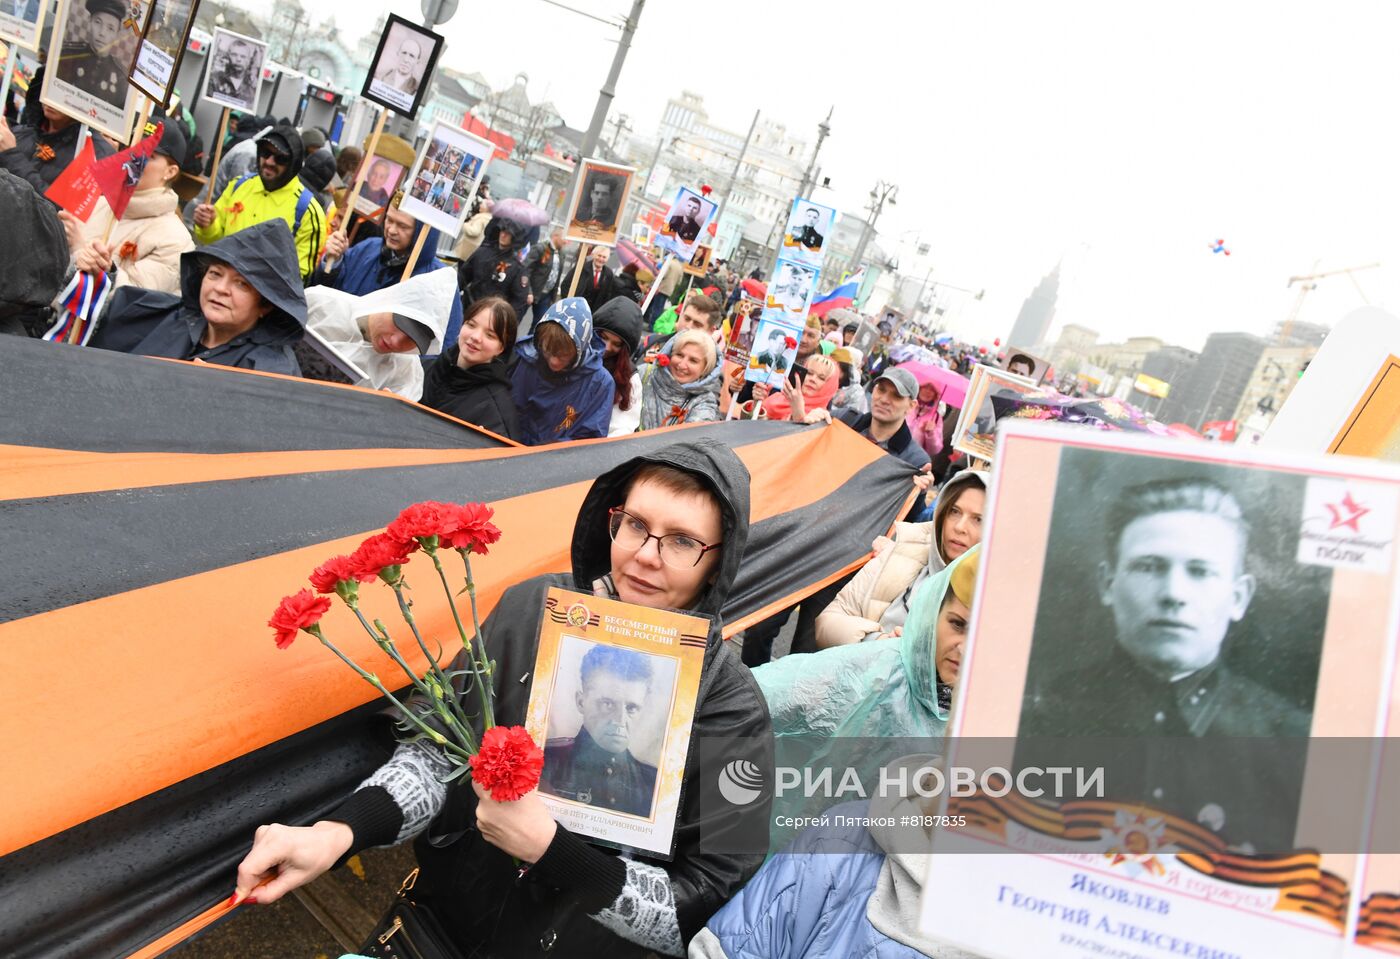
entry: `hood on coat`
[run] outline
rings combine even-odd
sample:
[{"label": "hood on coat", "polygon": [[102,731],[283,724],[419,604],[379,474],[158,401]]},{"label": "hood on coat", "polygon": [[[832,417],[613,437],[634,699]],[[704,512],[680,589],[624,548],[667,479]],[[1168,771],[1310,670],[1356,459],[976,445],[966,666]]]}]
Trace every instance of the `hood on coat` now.
[{"label": "hood on coat", "polygon": [[643,315],[639,305],[628,296],[618,296],[604,304],[594,313],[592,318],[595,331],[606,330],[618,336],[623,342],[630,355],[635,355],[639,349],[643,325]]},{"label": "hood on coat", "polygon": [[594,345],[595,341],[591,309],[582,297],[569,297],[553,303],[535,325],[536,333],[540,325],[547,323],[555,323],[563,327],[569,334],[575,346],[576,354],[574,364],[564,374],[554,374],[543,361],[535,344],[535,334],[517,344],[517,352],[522,361],[537,365],[543,375],[557,378],[592,365],[601,365],[601,352]]},{"label": "hood on coat", "polygon": [[[749,471],[730,448],[709,438],[672,444],[619,465],[596,480],[584,500],[575,525],[571,554],[574,578],[580,589],[591,589],[592,583],[611,571],[611,543],[608,510],[623,504],[628,480],[645,464],[658,464],[680,469],[701,479],[721,503],[723,542],[720,564],[714,578],[690,611],[710,617],[718,626],[721,611],[735,579],[745,551],[749,529]],[[711,629],[711,645],[718,643],[719,630]]]},{"label": "hood on coat", "polygon": [[334,155],[328,147],[323,146],[306,157],[300,176],[303,183],[314,193],[323,193],[336,175],[336,163]]},{"label": "hood on coat", "polygon": [[[353,308],[353,319],[358,320],[379,313],[393,313],[397,326],[415,340],[422,354],[429,355],[440,353],[444,334],[451,317],[453,303],[458,294],[455,270],[444,268],[424,273],[417,273],[409,279],[359,297]],[[419,329],[413,330],[408,324],[415,324]]]},{"label": "hood on coat", "polygon": [[291,160],[284,172],[273,181],[264,181],[264,187],[270,193],[292,182],[299,174],[304,164],[306,153],[303,141],[296,129],[289,124],[279,124],[270,130],[259,136],[258,141],[267,140],[290,154]]},{"label": "hood on coat", "polygon": [[930,555],[928,565],[930,572],[937,572],[948,565],[948,561],[943,552],[942,543],[942,533],[944,520],[947,512],[956,501],[961,492],[970,485],[979,484],[984,491],[989,489],[991,480],[989,471],[967,469],[959,472],[946,481],[939,494],[933,520],[933,534],[930,538]]},{"label": "hood on coat", "polygon": [[936,623],[945,597],[951,588],[954,574],[964,562],[979,556],[980,544],[970,549],[948,566],[926,579],[916,589],[905,625],[898,641],[903,669],[907,677],[911,693],[925,711],[943,721],[947,720],[949,713],[945,699],[951,699],[951,689],[944,689],[944,696],[940,697],[940,680],[936,671]]},{"label": "hood on coat", "polygon": [[62,289],[70,256],[64,229],[56,214],[56,207],[38,194],[28,182],[4,170],[0,170],[0,209],[4,209],[8,228],[4,260],[6,281],[0,288],[0,320],[18,313],[48,306]]},{"label": "hood on coat", "polygon": [[503,226],[507,229],[511,237],[511,242],[504,252],[518,253],[524,245],[531,228],[512,219],[502,216],[493,216],[487,225],[483,233],[482,246],[494,250],[500,250],[498,245],[500,232]]},{"label": "hood on coat", "polygon": [[296,342],[302,337],[306,323],[307,307],[302,285],[298,258],[289,227],[284,220],[279,218],[259,223],[225,237],[208,246],[185,253],[181,258],[182,303],[187,313],[202,319],[200,304],[200,289],[208,261],[212,259],[227,264],[243,276],[263,298],[272,304],[273,310],[257,325],[276,333],[287,342]]}]

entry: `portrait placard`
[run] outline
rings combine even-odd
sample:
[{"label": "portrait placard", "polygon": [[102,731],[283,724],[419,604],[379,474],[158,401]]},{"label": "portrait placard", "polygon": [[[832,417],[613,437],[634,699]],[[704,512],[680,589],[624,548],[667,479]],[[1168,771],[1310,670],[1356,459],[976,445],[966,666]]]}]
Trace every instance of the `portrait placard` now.
[{"label": "portrait placard", "polygon": [[163,108],[169,107],[179,69],[198,8],[198,0],[155,0],[137,48],[128,79],[133,86]]},{"label": "portrait placard", "polygon": [[469,212],[482,176],[493,155],[494,144],[453,125],[437,122],[416,159],[406,182],[408,186],[399,208],[401,212],[442,232],[449,237],[458,235]]},{"label": "portrait placard", "polygon": [[366,98],[410,119],[415,116],[429,85],[433,70],[444,41],[442,36],[395,14],[390,14],[369,69],[361,95]]},{"label": "portrait placard", "polygon": [[794,261],[780,258],[777,262],[772,283],[767,286],[766,315],[785,316],[788,322],[800,324],[809,308],[817,283],[819,269]]},{"label": "portrait placard", "polygon": [[1384,710],[1400,617],[1400,567],[1391,545],[1400,533],[1400,467],[1325,457],[1285,457],[1214,444],[1013,421],[1000,429],[969,631],[962,644],[945,761],[949,770],[976,770],[977,788],[938,799],[948,824],[934,832],[920,918],[924,934],[993,959],[1025,956],[1069,959],[1121,949],[1276,959],[1279,955],[1340,956],[1367,844]]},{"label": "portrait placard", "polygon": [[566,220],[565,240],[593,245],[615,246],[620,230],[620,223],[635,171],[632,167],[619,166],[594,159],[585,159],[580,162],[572,202]]},{"label": "portrait placard", "polygon": [[208,67],[201,97],[223,107],[248,113],[256,113],[266,57],[266,43],[216,27],[209,49]]},{"label": "portrait placard", "polygon": [[[149,5],[143,0],[59,0],[48,61],[40,101],[125,144],[131,133],[137,98],[127,79]],[[52,50],[61,37],[61,45],[55,58]]]},{"label": "portrait placard", "polygon": [[953,448],[976,458],[990,461],[994,457],[997,416],[992,397],[1024,396],[1038,393],[1036,385],[1032,379],[980,364],[974,366],[967,391],[966,397],[953,432]]},{"label": "portrait placard", "polygon": [[690,260],[683,269],[684,273],[697,277],[703,277],[707,271],[713,252],[713,248],[705,245],[697,245]]},{"label": "portrait placard", "polygon": [[834,209],[799,198],[794,203],[785,227],[780,256],[808,265],[821,266],[823,259],[826,239],[830,236],[835,221],[836,213]]},{"label": "portrait placard", "polygon": [[[393,195],[405,182],[406,166],[377,153],[362,159],[362,166],[368,164],[367,174],[354,203],[355,211],[365,217],[374,218],[381,214],[388,205]],[[351,183],[358,179],[358,170],[356,176]]]},{"label": "portrait placard", "polygon": [[37,52],[43,31],[44,18],[48,7],[46,0],[0,0],[0,41],[16,44]]},{"label": "portrait placard", "polygon": [[773,319],[765,312],[759,322],[751,340],[745,381],[751,383],[780,384],[795,364],[797,348],[802,336],[802,328],[790,324],[781,319]]},{"label": "portrait placard", "polygon": [[698,192],[686,187],[681,187],[665,215],[663,224],[657,233],[656,246],[674,255],[684,263],[691,263],[697,245],[705,238],[711,221],[717,209],[717,205]]},{"label": "portrait placard", "polygon": [[1018,347],[1008,347],[999,367],[1011,373],[1025,378],[1036,384],[1042,383],[1051,366],[1050,361]]},{"label": "portrait placard", "polygon": [[554,587],[548,590],[525,728],[546,753],[539,794],[560,824],[600,844],[642,850],[665,859],[670,857],[710,621],[702,617],[644,607]]}]

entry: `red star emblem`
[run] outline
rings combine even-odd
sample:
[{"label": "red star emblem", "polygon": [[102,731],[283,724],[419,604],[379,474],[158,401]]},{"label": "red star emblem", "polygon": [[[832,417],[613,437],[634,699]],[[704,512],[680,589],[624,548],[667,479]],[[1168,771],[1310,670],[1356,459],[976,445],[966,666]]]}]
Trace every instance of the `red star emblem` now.
[{"label": "red star emblem", "polygon": [[1343,527],[1348,527],[1354,532],[1359,534],[1359,520],[1371,510],[1357,503],[1349,492],[1344,497],[1340,504],[1325,504],[1332,517],[1332,523],[1329,529],[1337,529]]}]

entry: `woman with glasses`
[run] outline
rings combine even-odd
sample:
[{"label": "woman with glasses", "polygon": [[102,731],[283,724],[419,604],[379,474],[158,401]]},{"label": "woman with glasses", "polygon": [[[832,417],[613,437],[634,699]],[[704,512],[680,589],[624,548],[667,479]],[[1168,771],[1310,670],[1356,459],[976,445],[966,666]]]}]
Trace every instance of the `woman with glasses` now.
[{"label": "woman with glasses", "polygon": [[483,627],[487,659],[494,660],[495,714],[502,725],[523,723],[530,694],[545,595],[554,585],[654,608],[682,609],[711,621],[685,777],[672,857],[663,858],[595,846],[558,824],[534,792],[515,802],[496,803],[470,783],[441,783],[450,766],[436,747],[424,744],[400,745],[391,760],[325,819],[309,826],[264,825],[238,871],[236,892],[267,904],[316,877],[353,851],[414,838],[421,873],[413,890],[416,902],[428,905],[462,955],[501,956],[538,955],[639,957],[651,954],[683,955],[687,943],[761,865],[770,815],[766,797],[741,807],[706,794],[699,782],[717,783],[719,768],[700,768],[699,743],[726,740],[722,763],[744,760],[771,766],[771,723],[758,688],[721,635],[720,614],[738,572],[749,528],[749,474],[735,454],[717,441],[675,443],[629,461],[598,478],[584,500],[574,528],[571,573],[538,576],[507,589]]},{"label": "woman with glasses", "polygon": [[310,277],[325,238],[325,214],[311,191],[298,177],[305,159],[305,148],[300,134],[291,125],[279,125],[257,138],[257,174],[247,174],[231,182],[214,203],[199,204],[194,213],[194,238],[199,245],[204,246],[261,222],[280,218],[286,222],[294,237],[300,274],[303,280]]}]

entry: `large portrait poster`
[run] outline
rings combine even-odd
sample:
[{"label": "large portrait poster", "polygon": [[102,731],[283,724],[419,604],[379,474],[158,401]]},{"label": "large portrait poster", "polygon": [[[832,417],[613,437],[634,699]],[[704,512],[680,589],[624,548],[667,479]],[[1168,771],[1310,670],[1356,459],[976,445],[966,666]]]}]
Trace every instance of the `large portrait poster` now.
[{"label": "large portrait poster", "polygon": [[565,239],[585,244],[615,246],[620,230],[620,223],[630,190],[634,168],[615,165],[592,159],[583,159],[580,164],[577,184],[566,222]]},{"label": "large portrait poster", "polygon": [[194,22],[198,0],[155,0],[130,70],[129,79],[133,86],[164,108],[168,107],[174,84],[188,41],[189,34]]},{"label": "large portrait poster", "polygon": [[408,188],[399,208],[401,212],[450,236],[458,235],[469,212],[483,174],[493,155],[494,145],[489,141],[471,134],[454,125],[438,122],[425,142],[408,178]]},{"label": "large portrait poster", "polygon": [[395,14],[390,14],[365,81],[362,96],[406,117],[414,118],[427,89],[434,66],[444,41],[442,36]]},{"label": "large portrait poster", "polygon": [[247,113],[256,113],[266,55],[266,43],[220,28],[215,27],[202,94],[203,98],[227,108]]},{"label": "large portrait poster", "polygon": [[670,857],[709,624],[703,617],[633,605],[553,587],[548,592],[526,722],[527,732],[544,747],[545,763],[538,792],[557,820],[571,831],[602,844],[645,851],[664,858]]},{"label": "large portrait poster", "polygon": [[1215,955],[1254,959],[1341,956],[1368,841],[1377,756],[1400,616],[1396,538],[1400,531],[1400,468],[1330,457],[1267,457],[1248,449],[1014,422],[1000,432],[971,623],[962,652],[945,762],[951,771],[969,770],[976,787],[941,798],[950,826],[935,831],[921,911],[925,934],[990,958],[1080,959],[1087,955]]},{"label": "large portrait poster", "polygon": [[42,34],[44,19],[48,4],[45,0],[0,0],[0,41],[17,44],[34,51],[38,51],[39,39]]},{"label": "large portrait poster", "polygon": [[664,224],[658,232],[656,243],[658,247],[674,255],[684,263],[691,263],[697,245],[705,235],[718,206],[701,194],[687,187],[681,187],[666,214]]},{"label": "large portrait poster", "polygon": [[[123,143],[130,137],[137,97],[127,78],[148,8],[145,0],[60,0],[56,15],[50,56],[41,94],[42,102]],[[62,42],[55,60],[52,50],[60,37]]]},{"label": "large portrait poster", "polygon": [[1014,375],[1023,377],[1037,384],[1042,383],[1050,369],[1049,361],[1019,347],[1008,347],[1005,351],[1005,355],[999,365],[1003,369]]}]

